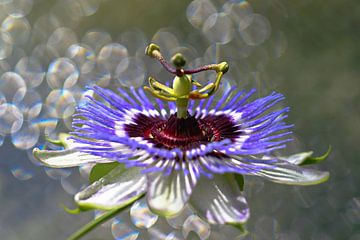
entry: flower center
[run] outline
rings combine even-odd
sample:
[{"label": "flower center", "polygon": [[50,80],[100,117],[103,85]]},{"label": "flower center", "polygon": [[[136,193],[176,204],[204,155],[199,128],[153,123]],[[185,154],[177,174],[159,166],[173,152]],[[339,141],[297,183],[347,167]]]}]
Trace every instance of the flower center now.
[{"label": "flower center", "polygon": [[156,147],[170,149],[177,148],[185,150],[200,146],[202,144],[206,144],[211,142],[220,141],[225,138],[233,140],[240,134],[239,127],[235,125],[233,120],[228,116],[223,114],[221,115],[208,115],[201,119],[188,115],[188,118],[177,118],[177,113],[173,114],[166,120],[156,117],[150,117],[143,114],[137,114],[134,118],[134,124],[125,124],[124,129],[130,137],[141,137],[155,144]]},{"label": "flower center", "polygon": [[213,141],[220,136],[216,136],[207,125],[200,121],[198,121],[192,116],[185,118],[177,118],[176,114],[172,114],[167,121],[160,122],[154,125],[150,130],[147,137],[151,138],[156,142],[168,148],[177,148],[186,149],[192,147],[201,143]]}]

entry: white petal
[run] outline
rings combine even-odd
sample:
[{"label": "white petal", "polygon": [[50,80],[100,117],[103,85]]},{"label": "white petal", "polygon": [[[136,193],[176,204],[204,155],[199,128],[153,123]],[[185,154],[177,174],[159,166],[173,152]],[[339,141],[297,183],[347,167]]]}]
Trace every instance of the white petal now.
[{"label": "white petal", "polygon": [[144,194],[146,190],[146,176],[142,175],[139,168],[131,168],[124,171],[124,167],[117,167],[102,178],[75,195],[75,200],[80,207],[101,209],[108,210],[117,207],[121,207],[140,198]]},{"label": "white petal", "polygon": [[205,221],[196,215],[192,215],[187,218],[183,224],[182,229],[183,236],[187,239],[197,239],[202,240],[209,239],[209,238],[211,231],[211,226]]},{"label": "white petal", "polygon": [[237,185],[233,176],[229,174],[223,175],[215,175],[213,180],[202,177],[199,181],[190,200],[190,203],[194,208],[198,215],[206,219],[211,224],[241,224],[247,221],[249,217],[249,209],[245,198]]},{"label": "white petal", "polygon": [[190,174],[186,175],[186,177],[182,171],[173,171],[169,176],[165,176],[161,173],[156,172],[152,172],[148,174],[148,187],[147,198],[148,204],[152,211],[160,215],[167,216],[173,216],[177,214],[181,211],[188,200],[197,181],[197,179],[192,178]]},{"label": "white petal", "polygon": [[274,164],[274,168],[261,170],[254,174],[260,176],[272,181],[284,184],[297,185],[312,185],[321,183],[329,179],[329,173],[313,169],[303,168],[285,161],[281,161],[281,162]]},{"label": "white petal", "polygon": [[104,163],[113,162],[113,160],[104,158],[86,153],[84,153],[74,149],[58,150],[59,151],[49,150],[41,150],[36,147],[33,151],[33,154],[35,157],[37,159],[46,166],[57,168],[72,167],[79,166],[84,164],[93,163]]}]

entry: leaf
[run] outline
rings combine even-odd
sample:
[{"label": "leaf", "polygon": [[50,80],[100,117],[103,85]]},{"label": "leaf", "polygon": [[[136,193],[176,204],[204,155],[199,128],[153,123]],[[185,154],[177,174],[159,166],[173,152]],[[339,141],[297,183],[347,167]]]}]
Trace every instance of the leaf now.
[{"label": "leaf", "polygon": [[107,174],[112,170],[117,167],[122,167],[125,172],[125,167],[119,163],[117,162],[112,162],[110,163],[99,163],[95,165],[92,169],[90,173],[89,178],[90,183],[93,183],[101,178]]},{"label": "leaf", "polygon": [[242,190],[243,192],[244,186],[244,179],[243,175],[239,174],[235,174],[235,173],[233,174],[236,182],[241,192]]}]

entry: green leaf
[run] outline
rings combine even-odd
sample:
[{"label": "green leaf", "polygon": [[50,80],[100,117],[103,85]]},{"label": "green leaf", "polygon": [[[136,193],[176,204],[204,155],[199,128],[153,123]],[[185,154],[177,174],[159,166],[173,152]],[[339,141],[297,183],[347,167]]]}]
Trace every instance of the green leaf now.
[{"label": "green leaf", "polygon": [[110,171],[119,166],[121,166],[125,172],[125,167],[119,163],[117,162],[112,162],[110,163],[99,163],[95,165],[92,169],[90,173],[89,178],[90,183],[93,183],[101,178],[110,172]]},{"label": "green leaf", "polygon": [[239,174],[234,174],[234,177],[237,184],[241,192],[242,191],[244,190],[244,179],[243,175]]},{"label": "green leaf", "polygon": [[244,179],[243,175],[234,173],[225,173],[224,176],[228,181],[234,181],[235,179],[236,184],[241,192],[242,190],[243,192],[244,186]]},{"label": "green leaf", "polygon": [[317,157],[312,157],[310,156],[305,159],[301,164],[300,162],[301,167],[303,165],[316,164],[324,160],[330,155],[332,148],[333,147],[329,146],[327,152],[321,156]]}]

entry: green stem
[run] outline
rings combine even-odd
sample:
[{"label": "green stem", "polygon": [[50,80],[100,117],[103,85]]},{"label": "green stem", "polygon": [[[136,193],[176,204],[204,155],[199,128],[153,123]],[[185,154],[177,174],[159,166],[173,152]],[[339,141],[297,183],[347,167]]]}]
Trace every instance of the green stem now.
[{"label": "green stem", "polygon": [[98,226],[103,223],[109,220],[132,204],[133,204],[133,200],[126,205],[122,207],[113,209],[113,210],[108,211],[99,217],[93,220],[85,225],[84,226],[69,237],[68,240],[77,240],[79,239]]},{"label": "green stem", "polygon": [[187,99],[178,99],[176,100],[177,112],[177,118],[187,118],[188,104],[189,100]]}]

